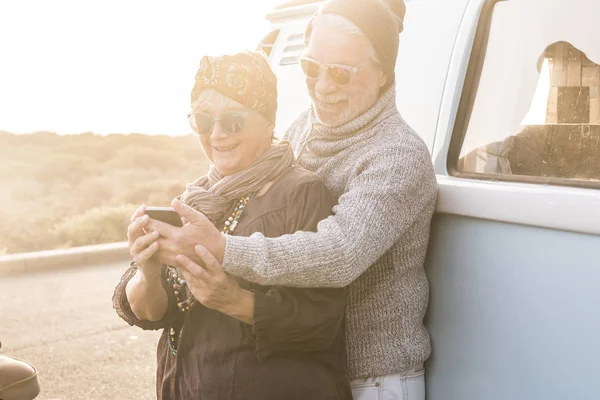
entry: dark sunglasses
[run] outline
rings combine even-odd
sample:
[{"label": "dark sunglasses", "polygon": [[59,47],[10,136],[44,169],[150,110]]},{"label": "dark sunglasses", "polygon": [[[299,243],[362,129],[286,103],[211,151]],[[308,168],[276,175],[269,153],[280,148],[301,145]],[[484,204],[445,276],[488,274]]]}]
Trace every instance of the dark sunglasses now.
[{"label": "dark sunglasses", "polygon": [[317,79],[321,70],[326,70],[331,81],[338,85],[343,86],[348,84],[353,76],[361,67],[355,67],[339,64],[322,64],[317,61],[307,57],[300,57],[300,64],[303,72],[307,78],[313,79]]},{"label": "dark sunglasses", "polygon": [[187,115],[191,126],[194,132],[199,135],[209,135],[213,130],[215,122],[218,122],[222,129],[229,134],[235,134],[240,132],[244,126],[245,120],[248,116],[249,112],[231,112],[225,113],[218,117],[215,117],[210,114],[202,112],[197,113],[191,113]]}]

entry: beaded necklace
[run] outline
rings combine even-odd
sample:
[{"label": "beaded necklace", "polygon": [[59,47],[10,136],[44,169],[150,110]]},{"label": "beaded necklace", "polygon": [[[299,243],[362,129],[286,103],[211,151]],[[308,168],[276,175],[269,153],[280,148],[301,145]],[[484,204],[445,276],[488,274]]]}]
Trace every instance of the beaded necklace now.
[{"label": "beaded necklace", "polygon": [[[183,294],[188,291],[185,280],[181,277],[176,269],[173,269],[171,273],[167,275],[167,282],[174,290],[175,299],[180,312],[185,312],[189,310],[196,301],[196,300],[191,293],[187,299],[183,300]],[[225,235],[232,234],[236,228],[248,202],[256,195],[256,192],[246,195],[239,199],[230,217],[225,222],[221,234]],[[175,342],[177,335],[177,331],[172,325],[167,332],[167,340],[170,350],[173,355],[177,355],[177,346]]]}]

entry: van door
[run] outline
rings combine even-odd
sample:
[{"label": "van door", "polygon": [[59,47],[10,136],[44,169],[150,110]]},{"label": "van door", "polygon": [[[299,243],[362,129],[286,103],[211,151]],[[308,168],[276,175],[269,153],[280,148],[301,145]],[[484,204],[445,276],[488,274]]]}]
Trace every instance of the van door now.
[{"label": "van door", "polygon": [[600,260],[600,43],[597,28],[600,3],[592,0],[472,0],[466,9],[452,54],[438,120],[433,154],[440,190],[426,265],[431,287],[430,305],[426,321],[432,337],[433,353],[427,365],[427,397],[434,400],[595,399],[600,397],[599,365],[600,351]]}]

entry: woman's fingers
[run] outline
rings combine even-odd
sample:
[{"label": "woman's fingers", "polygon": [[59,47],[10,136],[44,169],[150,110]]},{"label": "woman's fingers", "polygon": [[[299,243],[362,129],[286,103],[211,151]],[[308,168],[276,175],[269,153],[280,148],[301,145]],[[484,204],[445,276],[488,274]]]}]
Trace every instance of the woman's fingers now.
[{"label": "woman's fingers", "polygon": [[131,255],[135,257],[139,253],[143,251],[150,245],[154,242],[156,242],[159,237],[158,232],[154,231],[144,235],[139,236],[133,243],[130,247],[130,251]]},{"label": "woman's fingers", "polygon": [[129,243],[130,253],[134,261],[142,268],[158,250],[160,248],[158,241],[160,234],[154,231],[147,234],[144,228],[150,220],[148,215],[145,214],[146,206],[142,204],[132,215],[130,218],[130,224],[127,233]]},{"label": "woman's fingers", "polygon": [[138,218],[144,215],[146,207],[145,205],[141,205],[141,206],[137,208],[135,212],[131,215],[130,219],[130,223],[137,219]]},{"label": "woman's fingers", "polygon": [[143,228],[148,224],[149,220],[149,215],[144,215],[137,218],[128,226],[128,230],[127,234],[130,245],[138,238],[144,234]]},{"label": "woman's fingers", "polygon": [[143,267],[147,262],[156,252],[159,248],[159,244],[155,241],[147,247],[142,251],[138,253],[133,257],[134,261],[139,265],[137,266]]}]

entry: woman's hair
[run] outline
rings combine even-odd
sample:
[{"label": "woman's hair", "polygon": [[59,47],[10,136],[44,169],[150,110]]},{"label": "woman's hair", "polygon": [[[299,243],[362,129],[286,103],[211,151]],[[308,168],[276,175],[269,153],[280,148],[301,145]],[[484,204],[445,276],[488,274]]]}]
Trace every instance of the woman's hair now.
[{"label": "woman's hair", "polygon": [[200,97],[200,93],[194,98],[192,99],[192,103],[196,109],[204,110],[210,108],[208,107],[212,104],[215,93],[214,91],[207,91],[200,102],[197,102]]}]

